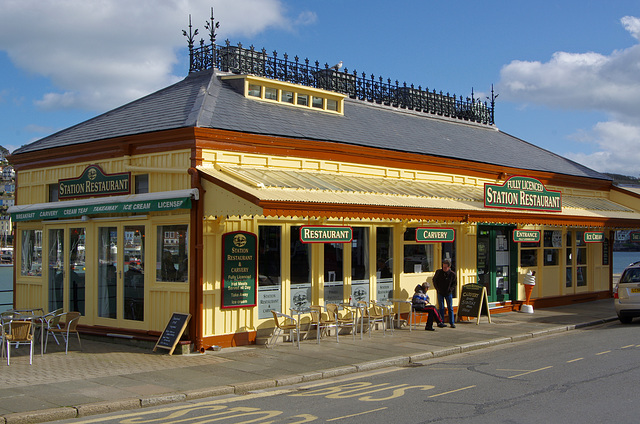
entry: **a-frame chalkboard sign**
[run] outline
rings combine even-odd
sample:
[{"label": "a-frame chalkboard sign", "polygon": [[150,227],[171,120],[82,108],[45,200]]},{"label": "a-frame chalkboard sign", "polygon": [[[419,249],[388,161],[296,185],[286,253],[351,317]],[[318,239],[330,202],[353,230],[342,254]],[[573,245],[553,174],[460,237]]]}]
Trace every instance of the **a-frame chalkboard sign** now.
[{"label": "a-frame chalkboard sign", "polygon": [[154,352],[158,348],[169,349],[169,355],[171,355],[179,341],[181,336],[185,330],[191,316],[190,314],[174,312],[153,350]]},{"label": "a-frame chalkboard sign", "polygon": [[462,316],[465,316],[477,318],[476,324],[480,324],[480,318],[482,314],[487,315],[489,323],[491,323],[491,319],[486,288],[482,285],[478,284],[467,284],[462,287],[462,292],[461,294],[457,312],[458,316],[457,320],[460,321]]}]

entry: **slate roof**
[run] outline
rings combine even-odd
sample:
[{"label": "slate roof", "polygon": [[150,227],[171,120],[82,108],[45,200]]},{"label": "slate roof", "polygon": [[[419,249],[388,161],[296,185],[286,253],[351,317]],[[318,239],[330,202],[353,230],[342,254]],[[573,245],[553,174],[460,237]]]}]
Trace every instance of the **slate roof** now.
[{"label": "slate roof", "polygon": [[589,168],[503,132],[492,126],[464,122],[453,119],[443,119],[421,112],[417,112],[350,99],[345,99],[344,116],[248,99],[219,78],[221,74],[213,69],[190,74],[182,81],[130,103],[17,149],[13,154],[19,155],[55,147],[68,146],[116,137],[189,127],[200,127],[311,140],[326,141],[428,155],[510,167],[606,180],[610,178]]}]

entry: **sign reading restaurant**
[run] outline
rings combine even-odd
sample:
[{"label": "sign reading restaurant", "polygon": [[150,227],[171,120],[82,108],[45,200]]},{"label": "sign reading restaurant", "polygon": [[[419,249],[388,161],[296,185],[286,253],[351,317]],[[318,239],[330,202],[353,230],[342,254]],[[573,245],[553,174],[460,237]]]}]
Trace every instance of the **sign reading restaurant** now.
[{"label": "sign reading restaurant", "polygon": [[130,194],[131,190],[130,185],[131,173],[129,172],[110,174],[105,174],[99,165],[89,165],[79,178],[62,179],[58,181],[58,199],[64,199],[99,196]]},{"label": "sign reading restaurant", "polygon": [[300,230],[300,241],[304,243],[349,243],[352,239],[352,228],[347,226],[302,226]]},{"label": "sign reading restaurant", "polygon": [[530,177],[514,176],[507,179],[503,185],[485,183],[484,188],[484,207],[489,208],[513,209],[555,212],[562,212],[561,192],[547,189],[539,180]]}]

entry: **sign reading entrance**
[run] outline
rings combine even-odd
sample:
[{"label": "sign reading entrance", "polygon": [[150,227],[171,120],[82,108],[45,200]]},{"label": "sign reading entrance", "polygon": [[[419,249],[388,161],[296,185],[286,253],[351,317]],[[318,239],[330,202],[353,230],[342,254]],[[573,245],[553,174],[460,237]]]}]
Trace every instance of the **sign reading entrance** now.
[{"label": "sign reading entrance", "polygon": [[501,185],[485,183],[484,188],[484,206],[487,208],[494,208],[528,210],[555,212],[562,212],[561,192],[557,191],[547,190],[545,186],[537,179],[529,177],[512,176]]},{"label": "sign reading entrance", "polygon": [[600,232],[588,231],[584,233],[584,241],[587,243],[599,243],[603,242],[604,238],[604,232]]},{"label": "sign reading entrance", "polygon": [[237,231],[224,234],[222,237],[223,250],[222,267],[223,271],[222,280],[222,303],[221,308],[251,307],[256,305],[257,265],[257,238],[255,234],[242,231]]},{"label": "sign reading entrance", "polygon": [[300,241],[304,243],[348,243],[352,241],[352,228],[347,226],[302,226],[300,230]]},{"label": "sign reading entrance", "polygon": [[540,230],[523,230],[515,229],[513,232],[513,242],[540,242]]},{"label": "sign reading entrance", "polygon": [[479,324],[480,320],[481,314],[487,315],[489,323],[491,323],[491,319],[490,314],[486,289],[482,284],[469,284],[463,285],[457,312],[458,316],[457,320],[460,321],[462,316],[478,318],[476,324]]},{"label": "sign reading entrance", "polygon": [[61,179],[58,183],[58,199],[65,199],[97,196],[116,195],[130,194],[131,190],[130,186],[131,172],[109,174],[105,174],[99,165],[89,165],[79,178]]},{"label": "sign reading entrance", "polygon": [[455,230],[451,228],[416,228],[416,242],[453,242],[455,239]]}]

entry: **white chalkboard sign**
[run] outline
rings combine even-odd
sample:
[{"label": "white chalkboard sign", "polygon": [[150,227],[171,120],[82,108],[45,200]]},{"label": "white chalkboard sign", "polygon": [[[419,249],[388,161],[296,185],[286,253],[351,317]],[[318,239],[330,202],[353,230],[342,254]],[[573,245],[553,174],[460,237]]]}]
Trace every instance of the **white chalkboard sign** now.
[{"label": "white chalkboard sign", "polygon": [[169,349],[169,355],[171,355],[179,341],[181,336],[185,330],[191,316],[192,315],[188,314],[174,312],[153,350],[154,352],[158,348]]}]

